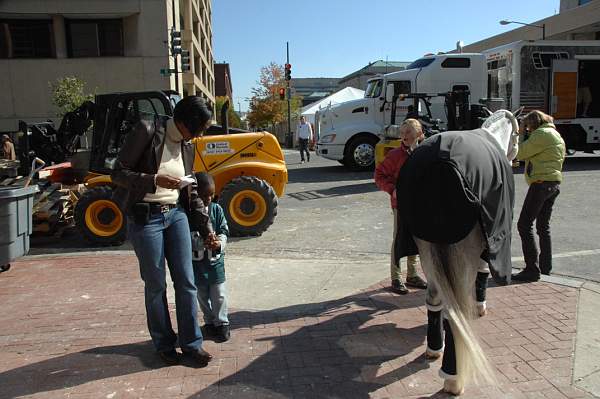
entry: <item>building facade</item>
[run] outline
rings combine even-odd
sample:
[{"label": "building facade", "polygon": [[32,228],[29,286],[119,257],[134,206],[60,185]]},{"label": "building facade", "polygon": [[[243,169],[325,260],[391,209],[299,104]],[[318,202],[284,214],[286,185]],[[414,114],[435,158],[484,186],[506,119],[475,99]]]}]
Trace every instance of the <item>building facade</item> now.
[{"label": "building facade", "polygon": [[600,40],[600,0],[561,0],[559,14],[548,17],[538,21],[519,21],[538,26],[525,26],[513,25],[518,28],[490,37],[463,47],[462,52],[479,52],[521,40],[540,40],[545,32],[545,38],[551,40]]},{"label": "building facade", "polygon": [[[213,104],[215,91],[212,43],[211,0],[46,0],[42,2],[36,0],[0,1],[0,89],[2,96],[0,103],[0,131],[16,131],[18,120],[38,122],[56,118],[57,111],[52,104],[50,83],[67,76],[74,76],[86,82],[86,91],[99,94],[113,92],[155,90],[176,90],[182,95],[200,94]],[[170,54],[170,32],[173,28],[182,32],[182,48],[190,51],[190,71],[162,76],[161,69],[174,69],[176,64]],[[176,67],[181,68],[179,60]]]},{"label": "building facade", "polygon": [[342,89],[346,87],[353,87],[358,89],[365,90],[367,85],[368,80],[379,74],[384,74],[404,70],[409,63],[410,62],[386,61],[379,60],[371,63],[360,69],[352,73],[341,78],[338,83],[338,89]]},{"label": "building facade", "polygon": [[225,96],[229,98],[233,101],[233,92],[232,85],[230,68],[228,63],[214,63],[215,83],[215,96]]},{"label": "building facade", "polygon": [[302,107],[310,104],[330,95],[338,90],[338,84],[339,78],[291,78],[290,85],[294,94],[302,97]]}]

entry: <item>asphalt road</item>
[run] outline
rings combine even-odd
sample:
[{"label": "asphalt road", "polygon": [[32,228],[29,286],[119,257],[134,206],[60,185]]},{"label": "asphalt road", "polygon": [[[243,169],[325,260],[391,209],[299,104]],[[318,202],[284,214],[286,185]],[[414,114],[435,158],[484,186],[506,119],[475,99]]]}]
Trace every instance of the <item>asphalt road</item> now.
[{"label": "asphalt road", "polygon": [[[289,181],[285,195],[279,200],[279,213],[273,226],[260,237],[232,239],[228,251],[235,255],[262,256],[280,258],[322,259],[329,261],[358,261],[375,264],[379,267],[387,262],[391,241],[392,217],[387,194],[378,191],[373,182],[371,172],[351,172],[336,162],[319,158],[313,152],[310,163],[300,164],[298,152],[286,151],[289,173]],[[600,223],[600,157],[586,154],[578,154],[567,158],[561,193],[556,202],[551,225],[552,229],[555,274],[600,282],[600,268],[597,260],[600,255],[600,241],[597,227]],[[126,250],[131,248],[127,243],[121,247],[99,248],[90,248],[75,231],[68,231],[62,239],[47,237],[33,237],[31,254],[59,253],[98,250]],[[512,252],[515,267],[523,267],[520,241],[516,228],[516,223],[527,188],[521,169],[515,169],[516,199]]]}]

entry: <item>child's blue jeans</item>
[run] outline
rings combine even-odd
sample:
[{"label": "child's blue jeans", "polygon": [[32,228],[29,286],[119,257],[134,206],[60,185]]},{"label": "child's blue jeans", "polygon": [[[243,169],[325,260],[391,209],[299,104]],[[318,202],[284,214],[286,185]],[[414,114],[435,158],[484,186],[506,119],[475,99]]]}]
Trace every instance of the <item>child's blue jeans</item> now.
[{"label": "child's blue jeans", "polygon": [[205,324],[211,324],[215,326],[229,325],[226,292],[226,283],[214,284],[202,283],[198,282],[197,290],[198,294],[198,301],[203,313]]}]

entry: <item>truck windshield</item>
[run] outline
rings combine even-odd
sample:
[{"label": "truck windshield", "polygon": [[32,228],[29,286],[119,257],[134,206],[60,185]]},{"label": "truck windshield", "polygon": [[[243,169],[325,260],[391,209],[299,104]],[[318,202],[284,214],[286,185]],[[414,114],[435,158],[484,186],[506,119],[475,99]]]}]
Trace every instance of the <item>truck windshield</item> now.
[{"label": "truck windshield", "polygon": [[373,80],[368,82],[367,87],[365,93],[365,98],[372,98],[380,96],[382,89],[382,80]]},{"label": "truck windshield", "polygon": [[435,59],[436,58],[421,58],[409,64],[406,68],[407,69],[414,69],[423,68],[431,64]]}]

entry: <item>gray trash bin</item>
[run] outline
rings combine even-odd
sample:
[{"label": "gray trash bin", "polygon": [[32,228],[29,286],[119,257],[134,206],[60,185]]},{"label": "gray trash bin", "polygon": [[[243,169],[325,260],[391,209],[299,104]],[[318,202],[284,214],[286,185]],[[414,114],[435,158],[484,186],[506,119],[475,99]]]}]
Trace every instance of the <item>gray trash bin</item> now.
[{"label": "gray trash bin", "polygon": [[11,261],[28,253],[30,244],[29,237],[33,230],[32,221],[32,210],[35,193],[39,190],[37,186],[21,187],[12,187],[0,187],[0,227],[0,267],[3,271],[8,269]]}]

